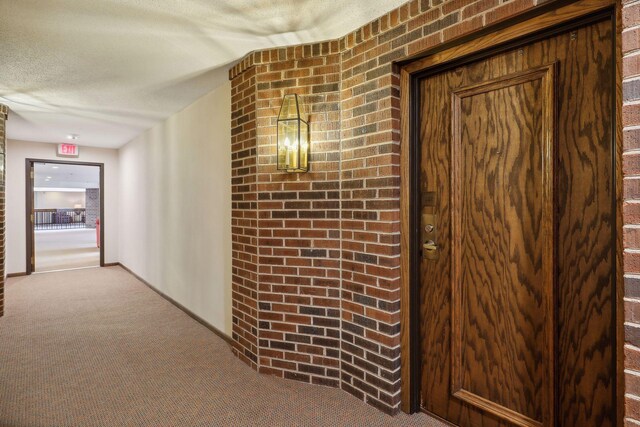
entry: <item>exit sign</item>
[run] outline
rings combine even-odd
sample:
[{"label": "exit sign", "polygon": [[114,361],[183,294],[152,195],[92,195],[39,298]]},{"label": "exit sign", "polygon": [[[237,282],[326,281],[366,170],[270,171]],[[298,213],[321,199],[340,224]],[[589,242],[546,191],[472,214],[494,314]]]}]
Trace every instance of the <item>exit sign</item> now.
[{"label": "exit sign", "polygon": [[62,143],[63,144],[58,144],[57,153],[58,157],[78,157],[79,155],[79,151],[78,146],[74,144],[70,144]]}]

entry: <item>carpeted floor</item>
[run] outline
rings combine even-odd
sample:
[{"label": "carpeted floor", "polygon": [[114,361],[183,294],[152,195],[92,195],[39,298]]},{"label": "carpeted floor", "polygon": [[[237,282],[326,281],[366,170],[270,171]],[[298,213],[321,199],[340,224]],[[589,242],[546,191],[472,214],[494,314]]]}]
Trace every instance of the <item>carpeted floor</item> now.
[{"label": "carpeted floor", "polygon": [[14,427],[127,426],[179,427],[202,426],[444,426],[424,415],[390,417],[337,389],[308,385],[258,374],[235,358],[224,341],[166,301],[118,266],[42,274],[8,280],[5,292],[5,317],[0,319],[0,426]]}]

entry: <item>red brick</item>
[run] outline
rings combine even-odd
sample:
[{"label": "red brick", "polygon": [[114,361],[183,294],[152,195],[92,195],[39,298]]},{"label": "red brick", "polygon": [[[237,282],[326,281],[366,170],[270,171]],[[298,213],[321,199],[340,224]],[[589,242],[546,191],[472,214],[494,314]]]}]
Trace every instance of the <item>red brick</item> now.
[{"label": "red brick", "polygon": [[636,372],[640,372],[640,348],[635,347],[630,345],[625,345],[624,349],[625,359],[625,368]]},{"label": "red brick", "polygon": [[508,18],[533,7],[534,5],[534,0],[514,0],[516,1],[511,1],[497,8],[492,10],[486,14],[485,24],[489,25],[488,24]]},{"label": "red brick", "polygon": [[473,3],[465,7],[462,11],[462,19],[467,19],[473,17],[482,13],[498,5],[499,4],[498,0],[480,0]]},{"label": "red brick", "polygon": [[626,175],[640,175],[640,153],[634,153],[628,153],[623,156],[623,173]]},{"label": "red brick", "polygon": [[628,6],[624,6],[622,9],[622,22],[623,28],[626,28],[635,26],[640,25],[640,4],[633,4]]},{"label": "red brick", "polygon": [[640,74],[640,54],[635,54],[628,56],[623,57],[623,74],[625,78],[634,77]]},{"label": "red brick", "polygon": [[629,273],[638,274],[640,273],[640,253],[632,252],[624,252],[624,269],[625,273]]},{"label": "red brick", "polygon": [[640,28],[635,28],[629,30],[623,31],[622,36],[622,49],[624,54],[640,49]]},{"label": "red brick", "polygon": [[636,129],[628,129],[624,131],[623,136],[623,150],[631,150],[640,148],[640,128]]},{"label": "red brick", "polygon": [[461,36],[477,30],[483,27],[483,18],[479,16],[466,20],[462,22],[451,27],[447,28],[443,30],[443,40],[447,41]]},{"label": "red brick", "polygon": [[640,323],[640,302],[632,301],[625,301],[624,307],[625,311],[625,322],[631,322],[636,324]]},{"label": "red brick", "polygon": [[640,249],[640,227],[636,228],[637,227],[626,227],[623,229],[624,243],[624,248]]},{"label": "red brick", "polygon": [[631,178],[624,179],[623,186],[623,194],[624,200],[640,200],[640,178]]}]

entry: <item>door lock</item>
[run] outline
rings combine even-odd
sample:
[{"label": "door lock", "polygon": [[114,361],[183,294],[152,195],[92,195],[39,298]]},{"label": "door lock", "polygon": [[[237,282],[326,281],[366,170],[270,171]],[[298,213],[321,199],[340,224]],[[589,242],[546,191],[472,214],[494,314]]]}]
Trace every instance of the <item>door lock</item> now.
[{"label": "door lock", "polygon": [[439,254],[436,235],[436,216],[432,214],[423,213],[421,217],[422,221],[422,226],[421,241],[423,242],[422,247],[422,258],[425,259],[434,260],[438,259]]},{"label": "door lock", "polygon": [[423,250],[424,250],[430,253],[433,252],[435,252],[438,248],[435,242],[431,240],[429,240],[423,244]]}]

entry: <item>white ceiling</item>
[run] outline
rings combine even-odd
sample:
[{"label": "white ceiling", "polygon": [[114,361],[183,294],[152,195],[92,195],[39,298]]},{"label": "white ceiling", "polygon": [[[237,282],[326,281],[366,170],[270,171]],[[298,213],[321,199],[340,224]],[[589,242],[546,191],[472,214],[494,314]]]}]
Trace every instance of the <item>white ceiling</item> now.
[{"label": "white ceiling", "polygon": [[64,142],[68,134],[79,134],[79,145],[117,148],[160,121],[184,108],[225,81],[229,66],[249,52],[257,49],[337,38],[404,3],[407,0],[353,0],[346,2],[329,0],[0,0],[0,102],[8,105],[11,111],[7,132],[10,139],[50,142]]},{"label": "white ceiling", "polygon": [[95,166],[64,164],[46,163],[35,163],[34,168],[34,187],[41,188],[99,188],[99,167]]}]

